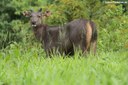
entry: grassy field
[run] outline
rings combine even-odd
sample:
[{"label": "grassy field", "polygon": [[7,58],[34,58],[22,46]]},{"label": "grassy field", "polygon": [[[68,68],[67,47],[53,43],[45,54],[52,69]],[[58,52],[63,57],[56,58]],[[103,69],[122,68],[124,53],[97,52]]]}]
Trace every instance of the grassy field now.
[{"label": "grassy field", "polygon": [[12,45],[9,49],[3,50],[0,51],[0,85],[128,85],[128,53],[124,51],[125,52],[98,52],[96,56],[88,55],[88,57],[80,57],[77,52],[73,57],[66,57],[64,58],[60,56],[55,56],[55,54],[53,58],[44,58],[45,55],[41,48],[32,48],[34,47],[27,48],[23,48],[19,46],[14,46]]}]

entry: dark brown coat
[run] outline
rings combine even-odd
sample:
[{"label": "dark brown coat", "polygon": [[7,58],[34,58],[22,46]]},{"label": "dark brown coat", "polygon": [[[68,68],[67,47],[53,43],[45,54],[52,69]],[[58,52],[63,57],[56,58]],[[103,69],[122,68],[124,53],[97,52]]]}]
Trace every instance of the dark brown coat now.
[{"label": "dark brown coat", "polygon": [[[45,25],[42,23],[41,22],[42,17],[41,12],[41,10],[38,11],[40,12],[32,12],[30,13],[31,17],[30,21],[35,35],[38,40],[40,40],[47,54],[51,54],[50,53],[55,51],[55,53],[58,52],[60,53],[71,54],[71,55],[74,54],[74,49],[80,48],[84,54],[85,53],[90,49],[91,43],[93,46],[94,55],[96,53],[96,49],[97,35],[97,31],[94,23],[91,21],[83,19],[77,19],[72,21],[68,23],[62,27],[56,26],[51,26]],[[47,11],[45,15],[48,13]]]}]

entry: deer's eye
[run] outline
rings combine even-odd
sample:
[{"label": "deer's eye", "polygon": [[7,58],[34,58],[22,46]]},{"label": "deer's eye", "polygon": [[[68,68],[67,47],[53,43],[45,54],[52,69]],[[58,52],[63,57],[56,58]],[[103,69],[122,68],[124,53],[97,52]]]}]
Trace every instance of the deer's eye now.
[{"label": "deer's eye", "polygon": [[42,15],[38,15],[39,19],[41,16]]},{"label": "deer's eye", "polygon": [[31,17],[32,17],[31,13],[30,16]]}]

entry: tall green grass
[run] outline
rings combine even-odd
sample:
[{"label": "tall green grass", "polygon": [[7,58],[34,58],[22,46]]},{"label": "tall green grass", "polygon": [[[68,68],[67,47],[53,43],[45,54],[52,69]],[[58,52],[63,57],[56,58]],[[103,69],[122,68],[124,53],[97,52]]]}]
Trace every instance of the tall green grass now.
[{"label": "tall green grass", "polygon": [[44,50],[43,52],[42,48],[32,46],[27,48],[22,46],[18,44],[14,44],[16,45],[11,45],[10,47],[0,51],[0,85],[128,85],[128,53],[124,51],[125,52],[100,52],[99,50],[96,56],[90,55],[85,56],[87,57],[82,56],[82,57],[78,55],[78,53],[71,57],[66,56],[65,58],[59,55],[55,55],[54,54],[52,58],[46,58],[45,55]]}]

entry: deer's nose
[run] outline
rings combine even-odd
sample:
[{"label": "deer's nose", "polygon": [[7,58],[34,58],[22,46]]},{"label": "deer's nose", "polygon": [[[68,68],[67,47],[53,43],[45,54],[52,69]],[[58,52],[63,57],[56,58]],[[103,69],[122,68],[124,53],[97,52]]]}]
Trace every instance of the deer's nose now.
[{"label": "deer's nose", "polygon": [[34,21],[32,21],[31,24],[36,24],[36,22]]}]

